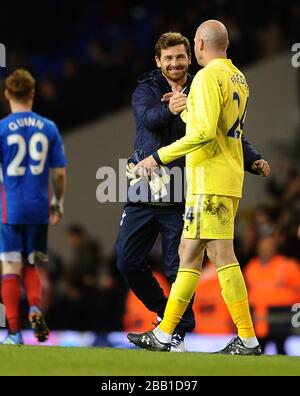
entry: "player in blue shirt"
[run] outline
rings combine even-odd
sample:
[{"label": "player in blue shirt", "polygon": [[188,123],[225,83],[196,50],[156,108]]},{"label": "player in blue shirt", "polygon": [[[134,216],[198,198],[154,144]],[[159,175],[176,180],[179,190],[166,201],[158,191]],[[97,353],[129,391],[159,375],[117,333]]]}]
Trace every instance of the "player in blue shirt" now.
[{"label": "player in blue shirt", "polygon": [[[45,260],[47,256],[47,239],[48,223],[57,225],[63,214],[63,201],[65,186],[66,170],[66,158],[61,137],[55,124],[51,121],[32,112],[35,89],[35,80],[28,71],[19,68],[5,80],[5,95],[10,104],[11,114],[0,122],[0,153],[1,175],[0,208],[0,258],[2,262],[2,301],[5,306],[9,332],[2,344],[22,344],[19,308],[21,292],[21,278],[26,292],[30,308],[29,313],[29,319],[33,330],[38,341],[42,342],[47,340],[49,332],[41,311],[41,290],[39,273],[36,268],[37,259]],[[51,168],[53,191],[53,197],[49,205],[49,176]]]}]

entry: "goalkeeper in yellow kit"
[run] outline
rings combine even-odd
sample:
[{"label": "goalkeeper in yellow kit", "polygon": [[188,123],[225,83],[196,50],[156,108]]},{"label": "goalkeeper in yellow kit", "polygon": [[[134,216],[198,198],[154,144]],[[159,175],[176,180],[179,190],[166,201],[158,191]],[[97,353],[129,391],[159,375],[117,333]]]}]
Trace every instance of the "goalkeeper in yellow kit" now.
[{"label": "goalkeeper in yellow kit", "polygon": [[[128,334],[129,340],[138,346],[150,350],[169,351],[172,334],[186,309],[198,284],[205,248],[209,259],[216,265],[223,297],[239,334],[220,352],[227,354],[252,355],[261,355],[261,350],[254,331],[249,309],[247,291],[241,270],[234,252],[233,242],[234,232],[234,220],[242,193],[244,173],[242,144],[241,139],[249,94],[249,89],[244,75],[227,59],[228,35],[225,25],[217,21],[211,20],[203,23],[197,30],[194,41],[194,49],[197,60],[204,68],[198,72],[193,81],[187,103],[187,109],[181,114],[186,124],[186,136],[161,149],[137,165],[136,170],[146,172],[159,165],[165,164],[186,155],[187,177],[188,187],[186,201],[185,226],[179,250],[180,258],[180,266],[176,280],[172,287],[162,322],[152,331],[140,334]],[[269,173],[269,165],[265,162],[263,172],[264,176]]]}]

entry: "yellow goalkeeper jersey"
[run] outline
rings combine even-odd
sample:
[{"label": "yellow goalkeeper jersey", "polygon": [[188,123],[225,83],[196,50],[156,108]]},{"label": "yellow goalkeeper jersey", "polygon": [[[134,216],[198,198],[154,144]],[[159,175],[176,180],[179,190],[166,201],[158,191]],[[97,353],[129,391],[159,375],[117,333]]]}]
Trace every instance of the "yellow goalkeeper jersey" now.
[{"label": "yellow goalkeeper jersey", "polygon": [[211,194],[241,197],[242,191],[244,174],[243,153],[241,139],[249,93],[249,89],[244,75],[232,64],[231,60],[219,58],[212,61],[204,68],[197,73],[192,83],[187,102],[187,108],[181,115],[186,124],[186,135],[170,145],[157,150],[161,163],[166,164],[182,156],[186,155],[188,194]]}]

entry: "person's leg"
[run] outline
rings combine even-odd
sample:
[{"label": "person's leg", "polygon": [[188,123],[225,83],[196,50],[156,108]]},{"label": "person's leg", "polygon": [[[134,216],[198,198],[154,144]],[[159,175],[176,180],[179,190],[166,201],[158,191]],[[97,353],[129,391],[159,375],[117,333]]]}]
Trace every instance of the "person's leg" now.
[{"label": "person's leg", "polygon": [[249,307],[247,290],[240,267],[234,252],[233,240],[212,240],[207,242],[207,250],[208,258],[216,265],[223,298],[227,306],[233,321],[237,327],[238,335],[246,347],[252,348],[256,347],[258,343],[253,326]]},{"label": "person's leg", "polygon": [[0,224],[0,243],[2,267],[2,286],[1,291],[2,301],[5,307],[9,333],[17,333],[21,331],[19,304],[20,306],[21,292],[21,278],[22,258],[21,254],[22,250],[22,235],[20,226],[16,226],[4,224]]},{"label": "person's leg", "polygon": [[21,331],[21,325],[19,308],[21,296],[21,270],[22,266],[21,261],[17,262],[6,261],[2,263],[2,288],[1,292],[2,300],[6,310],[6,315],[8,324],[8,328],[10,333],[15,333]]},{"label": "person's leg", "polygon": [[40,309],[41,309],[41,287],[40,278],[38,270],[35,265],[31,265],[27,263],[23,265],[22,273],[22,277],[24,288],[25,289],[29,305],[29,307],[36,307]]},{"label": "person's leg", "polygon": [[[175,282],[179,266],[179,246],[183,228],[184,221],[183,218],[183,209],[179,208],[165,208],[160,210],[157,217],[160,224],[160,230],[162,238],[162,247],[164,267],[165,274],[171,286]],[[192,298],[180,322],[176,327],[173,334],[177,334],[182,338],[184,338],[185,334],[192,331],[195,326],[195,320],[192,308],[193,302],[193,298]]]},{"label": "person's leg", "polygon": [[[181,320],[191,301],[199,281],[206,241],[200,238],[200,233],[202,218],[202,208],[204,199],[204,195],[194,195],[192,194],[187,196],[185,210],[185,219],[182,237],[179,248],[180,263],[178,272],[175,283],[173,283],[163,319],[159,326],[155,331],[157,337],[161,342],[168,343],[174,330]],[[161,331],[161,339],[159,332]]]},{"label": "person's leg", "polygon": [[153,246],[159,232],[159,226],[156,222],[153,214],[154,208],[144,205],[127,205],[123,214],[118,237],[116,244],[117,260],[117,266],[124,277],[127,281],[130,288],[134,293],[144,304],[149,310],[158,313],[156,314],[162,317],[166,303],[166,298],[162,289],[153,274],[152,270],[146,260]]},{"label": "person's leg", "polygon": [[176,281],[173,283],[165,311],[163,320],[154,331],[155,335],[160,342],[169,343],[172,335],[176,327],[179,323],[193,296],[197,287],[200,275],[205,247],[205,242],[198,239],[186,239],[182,237],[179,249],[180,265],[177,276]]},{"label": "person's leg", "polygon": [[35,307],[41,310],[41,295],[42,293],[41,288],[40,275],[37,266],[37,261],[42,262],[48,259],[47,252],[48,226],[46,225],[28,225],[24,226],[24,237],[26,246],[24,264],[22,272],[23,283],[26,293],[29,305],[30,308]]},{"label": "person's leg", "polygon": [[254,348],[258,346],[258,342],[254,330],[249,307],[247,291],[243,276],[237,259],[235,255],[233,243],[234,233],[234,221],[237,211],[239,203],[239,199],[235,197],[212,195],[207,195],[204,200],[203,209],[204,217],[203,230],[208,240],[206,248],[209,259],[214,263],[217,269],[222,295],[238,331],[239,338],[247,348]]},{"label": "person's leg", "polygon": [[195,292],[200,276],[206,241],[200,239],[199,233],[200,229],[201,208],[203,200],[203,195],[191,195],[186,198],[185,218],[185,222],[179,250],[180,264],[176,279],[172,286],[164,314],[162,322],[152,331],[140,334],[128,333],[128,339],[136,345],[142,348],[159,351],[169,351],[171,346],[171,341],[174,330],[181,320]]},{"label": "person's leg", "polygon": [[29,305],[29,320],[35,336],[39,342],[44,342],[48,339],[49,331],[41,310],[41,302],[42,294],[40,276],[37,266],[38,261],[42,263],[43,261],[47,260],[47,249],[48,227],[47,223],[40,225],[28,225],[24,226],[24,235],[25,253],[26,259],[24,259],[24,264],[22,273],[23,283],[26,293]]}]

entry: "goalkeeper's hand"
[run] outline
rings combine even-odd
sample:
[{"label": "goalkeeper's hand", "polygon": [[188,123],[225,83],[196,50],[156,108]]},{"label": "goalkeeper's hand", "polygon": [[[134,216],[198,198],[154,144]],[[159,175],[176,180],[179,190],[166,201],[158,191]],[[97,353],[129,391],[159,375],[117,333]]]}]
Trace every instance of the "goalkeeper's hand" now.
[{"label": "goalkeeper's hand", "polygon": [[51,225],[55,225],[59,223],[63,215],[64,211],[64,202],[63,198],[57,199],[54,195],[50,203],[50,217],[49,221]]},{"label": "goalkeeper's hand", "polygon": [[137,167],[132,159],[133,158],[129,158],[127,162],[126,170],[126,174],[130,181],[130,186],[134,186],[134,185],[142,180],[148,181],[152,194],[156,200],[163,197],[167,194],[167,190],[165,186],[170,182],[170,176],[166,172],[165,168],[161,166],[156,165],[156,167],[152,168],[150,172],[148,170],[141,167]]}]

